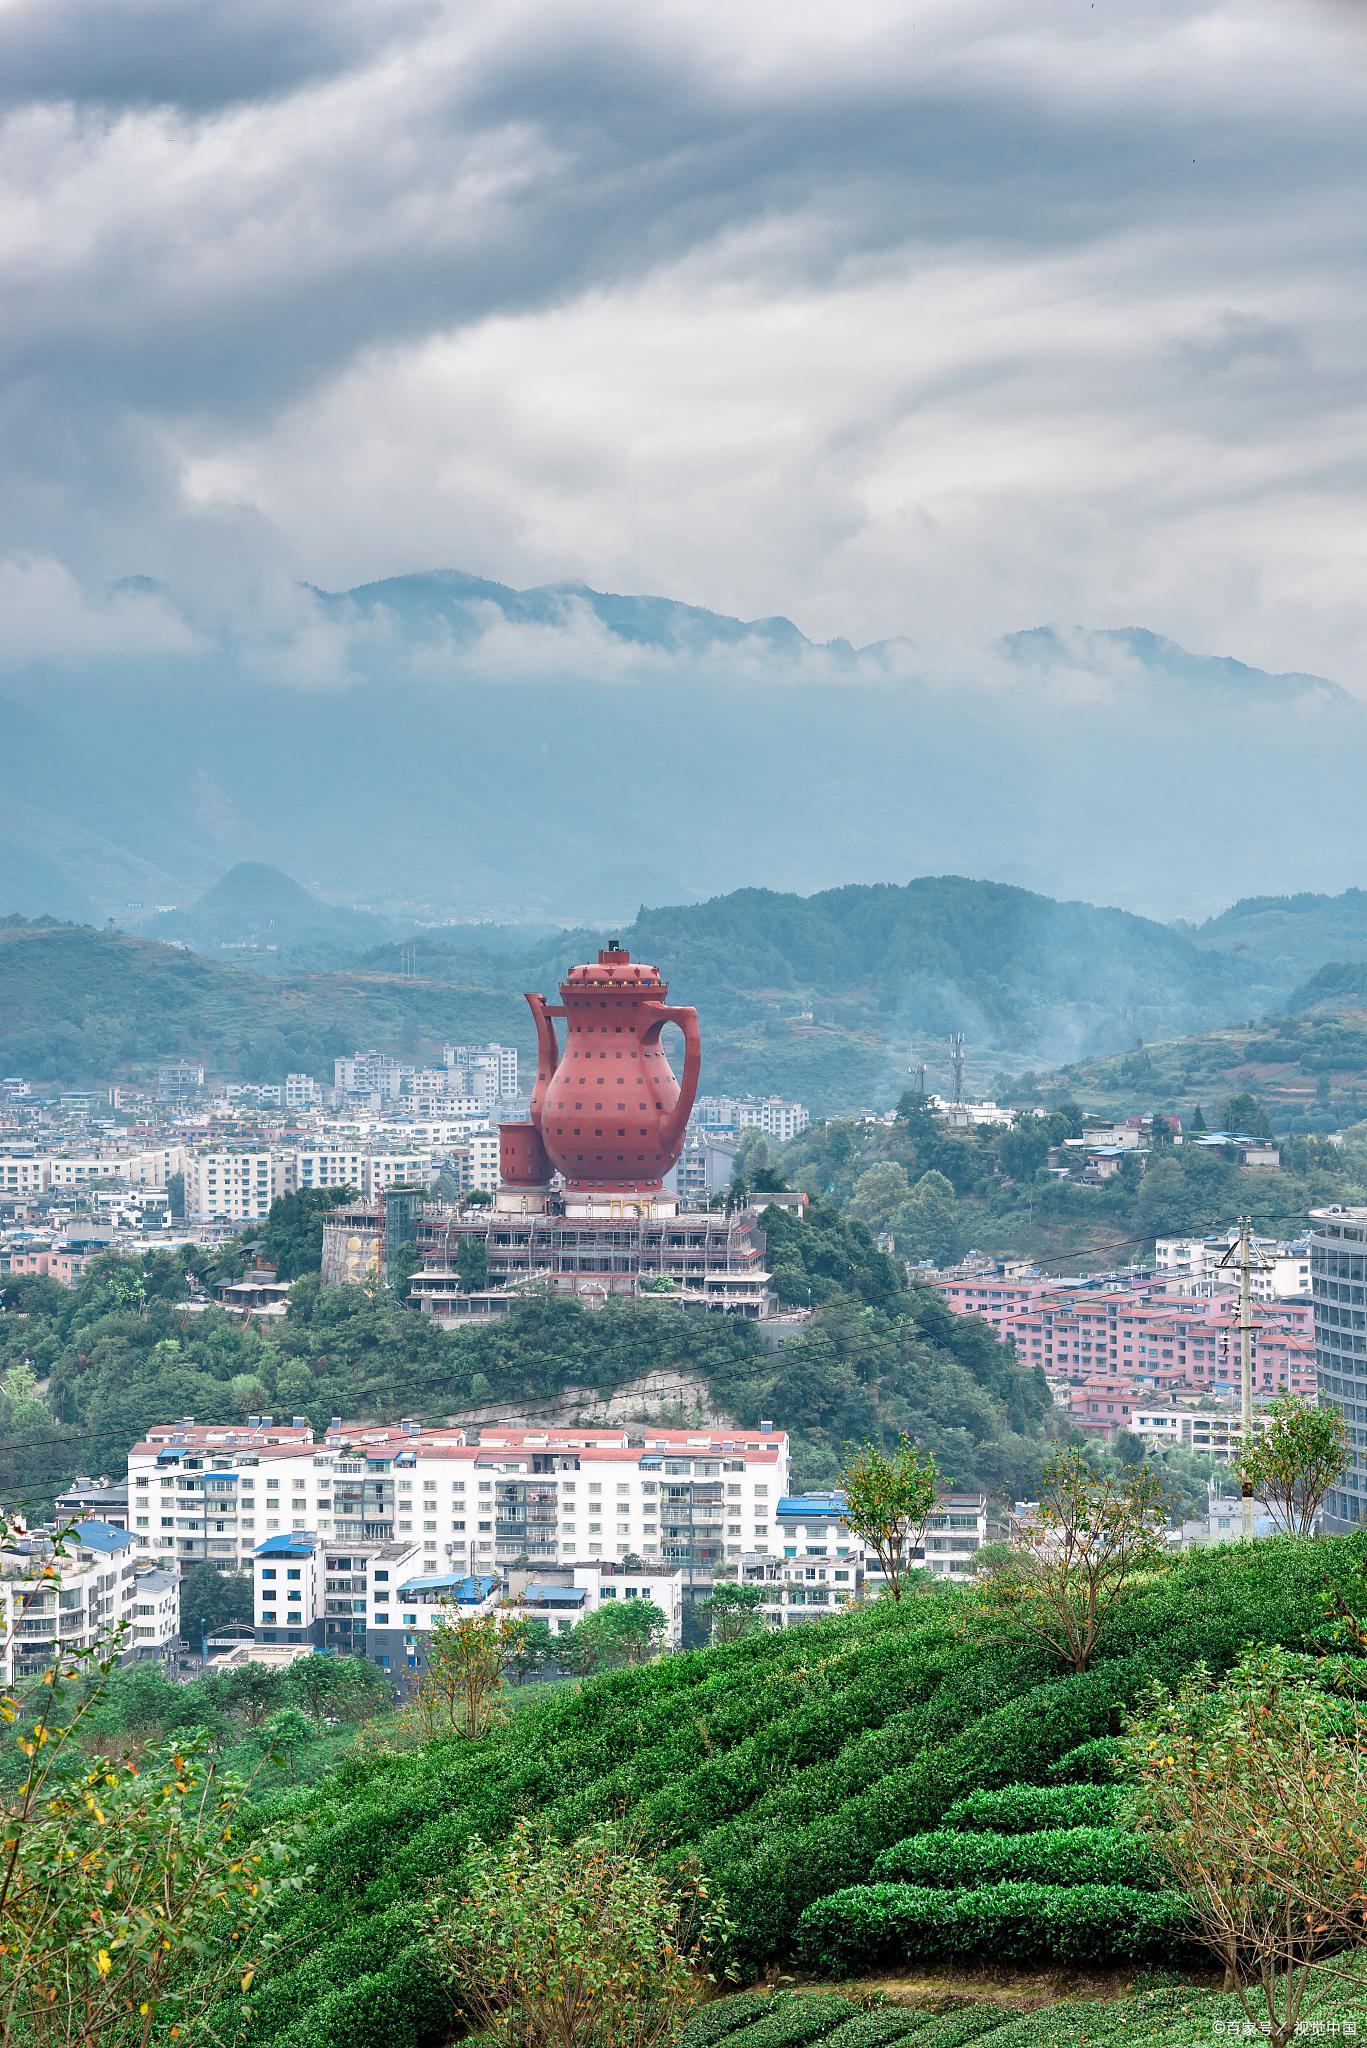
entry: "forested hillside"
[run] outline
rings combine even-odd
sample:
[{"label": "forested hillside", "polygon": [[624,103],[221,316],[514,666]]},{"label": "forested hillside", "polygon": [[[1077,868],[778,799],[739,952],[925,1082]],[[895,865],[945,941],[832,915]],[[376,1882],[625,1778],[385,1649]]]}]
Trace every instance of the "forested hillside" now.
[{"label": "forested hillside", "polygon": [[[747,889],[700,904],[645,911],[616,935],[638,956],[660,964],[678,1000],[697,1004],[704,1024],[705,1089],[791,1093],[822,1114],[896,1098],[913,1056],[926,1060],[933,1085],[944,1080],[949,1033],[968,1034],[972,1072],[985,1079],[994,1060],[1040,1065],[1238,1016],[1256,1005],[1258,979],[1247,961],[1196,946],[1189,936],[1141,917],[955,876],[828,891],[808,898]],[[387,944],[346,959],[341,936],[367,926],[359,915],[319,903],[285,877],[247,866],[236,870],[195,910],[157,922],[176,934],[265,940],[278,916],[284,938],[333,963],[331,972],[291,971],[289,953],[254,955],[270,974],[87,928],[13,922],[0,930],[0,1063],[40,1077],[79,1080],[144,1071],[171,1052],[195,1053],[224,1073],[272,1079],[291,1066],[322,1073],[335,1055],[369,1041],[427,1057],[444,1038],[494,1036],[531,1050],[522,990],[554,987],[570,965],[595,951],[609,934],[579,929],[518,949],[504,931],[489,948],[434,932],[415,940],[415,953]]]},{"label": "forested hillside", "polygon": [[[1282,1139],[1282,1171],[1272,1173],[1240,1168],[1217,1149],[1161,1144],[1145,1163],[1135,1156],[1114,1179],[1095,1187],[1044,1172],[1049,1149],[1084,1128],[1078,1104],[1028,1114],[1013,1126],[949,1131],[913,1097],[907,1096],[892,1125],[837,1120],[807,1132],[779,1155],[778,1166],[794,1186],[805,1187],[875,1233],[891,1233],[901,1257],[950,1264],[970,1249],[1068,1261],[1081,1268],[1139,1255],[1156,1235],[1215,1231],[1245,1212],[1266,1235],[1299,1235],[1312,1205],[1367,1199],[1367,1132],[1350,1132],[1341,1146],[1314,1136]],[[1167,1099],[1130,1095],[1126,1108],[1167,1109]],[[1207,1123],[1213,1127],[1226,1107],[1224,1096],[1207,1095]],[[1257,1099],[1244,1096],[1240,1116],[1261,1116]]]},{"label": "forested hillside", "polygon": [[1156,1108],[1190,1117],[1198,1104],[1207,1112],[1226,1097],[1251,1092],[1259,1097],[1276,1132],[1326,1132],[1367,1118],[1367,969],[1357,963],[1329,965],[1294,993],[1292,1013],[1136,1046],[1133,1050],[1068,1065],[1053,1073],[1001,1074],[998,1085],[1012,1100],[1051,1109],[1072,1100],[1100,1112],[1128,1113]]},{"label": "forested hillside", "polygon": [[864,1233],[820,1212],[811,1225],[782,1222],[774,1253],[780,1287],[792,1298],[816,1303],[812,1322],[777,1350],[767,1349],[754,1325],[730,1318],[692,1315],[663,1302],[620,1302],[590,1311],[569,1297],[531,1296],[506,1317],[466,1331],[445,1332],[385,1294],[356,1287],[323,1288],[316,1273],[296,1281],[286,1321],[247,1327],[214,1310],[184,1314],[190,1272],[210,1282],[233,1255],[154,1254],[143,1261],[94,1260],[73,1293],[42,1277],[14,1276],[0,1286],[0,1498],[38,1505],[76,1469],[116,1471],[147,1426],[189,1413],[204,1422],[240,1420],[250,1412],[305,1413],[319,1429],[335,1414],[394,1422],[402,1413],[442,1419],[503,1402],[509,1417],[572,1386],[606,1394],[659,1371],[704,1381],[715,1408],[747,1426],[772,1415],[791,1433],[797,1484],[830,1483],[852,1443],[913,1433],[939,1454],[948,1480],[1005,1494],[1027,1490],[1038,1471],[1051,1409],[1044,1381],[980,1324],[952,1316],[935,1295],[903,1287],[896,1265],[875,1251]]}]

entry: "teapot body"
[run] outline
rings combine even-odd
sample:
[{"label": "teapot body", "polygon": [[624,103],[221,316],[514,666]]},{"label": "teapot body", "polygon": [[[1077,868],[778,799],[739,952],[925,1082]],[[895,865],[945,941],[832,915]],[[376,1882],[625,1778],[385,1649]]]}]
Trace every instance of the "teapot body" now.
[{"label": "teapot body", "polygon": [[[530,1114],[548,1158],[564,1178],[567,1189],[578,1192],[655,1193],[680,1153],[700,1074],[700,1041],[696,1010],[667,1004],[668,987],[653,966],[632,962],[627,952],[614,946],[600,952],[597,963],[573,968],[560,988],[561,1004],[552,1007],[539,995],[527,994],[538,1031],[539,1061]],[[673,1072],[660,1040],[665,1025],[676,1024],[684,1036],[685,1058],[682,1085]],[[561,1050],[553,1020],[565,1019],[565,1040]]]}]

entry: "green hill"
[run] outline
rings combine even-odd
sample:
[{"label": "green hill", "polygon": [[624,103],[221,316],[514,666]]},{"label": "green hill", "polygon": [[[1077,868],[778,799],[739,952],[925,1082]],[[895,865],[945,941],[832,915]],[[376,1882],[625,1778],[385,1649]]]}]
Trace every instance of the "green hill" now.
[{"label": "green hill", "polygon": [[1324,1006],[1150,1043],[1125,1053],[1074,1063],[1051,1074],[1001,1077],[1012,1100],[1052,1107],[1071,1100],[1101,1112],[1166,1109],[1188,1116],[1202,1105],[1208,1126],[1221,1099],[1247,1092],[1259,1096],[1276,1132],[1329,1131],[1367,1117],[1367,967],[1330,967],[1298,993],[1298,1001],[1319,993]]},{"label": "green hill", "polygon": [[[1361,1572],[1367,1538],[1333,1543],[1283,1540],[1189,1555],[1129,1594],[1091,1671],[1066,1677],[1033,1647],[992,1641],[975,1624],[971,1593],[943,1587],[723,1648],[679,1655],[556,1691],[474,1744],[432,1744],[413,1754],[358,1757],[326,1782],[270,1801],[273,1813],[311,1817],[310,1877],[283,1909],[288,1957],[253,1990],[253,2038],[261,2048],[428,2048],[450,2037],[452,2013],[423,1935],[423,1899],[449,1875],[473,1833],[499,1838],[524,1814],[540,1818],[565,1839],[615,1816],[669,1865],[694,1856],[730,1911],[729,1964],[742,1980],[793,1967],[802,1915],[843,1887],[869,1882],[883,1856],[987,1788],[1066,1781],[1079,1747],[1109,1734],[1151,1680],[1175,1681],[1203,1659],[1214,1672],[1229,1667],[1249,1639],[1300,1647],[1321,1621],[1326,1567]],[[1117,1961],[1137,1955],[1133,1932],[1120,1930]],[[988,2005],[980,2032],[1010,2018]],[[1159,1960],[1183,1961],[1180,1943]]]},{"label": "green hill", "polygon": [[160,1060],[175,1056],[201,1057],[213,1071],[241,1078],[275,1080],[291,1069],[325,1074],[335,1056],[374,1043],[431,1054],[448,1038],[515,1037],[531,1051],[524,1004],[444,984],[407,982],[392,974],[350,972],[272,977],[198,956],[182,948],[86,927],[0,924],[0,1067],[41,1080],[79,1082],[147,1076]]},{"label": "green hill", "polygon": [[1197,946],[1244,958],[1259,986],[1266,986],[1273,1000],[1284,1000],[1297,983],[1332,961],[1367,961],[1367,891],[1353,887],[1337,895],[1303,893],[1286,896],[1259,896],[1241,900],[1190,933]]},{"label": "green hill", "polygon": [[[795,1094],[819,1114],[897,1099],[912,1059],[926,1060],[933,1085],[944,1080],[949,1032],[966,1032],[979,1078],[1002,1059],[1036,1066],[1214,1022],[1249,1009],[1248,968],[1163,925],[1124,912],[1055,900],[1001,884],[939,876],[900,885],[854,886],[807,897],[744,889],[706,903],[641,911],[618,935],[636,954],[661,964],[679,1001],[696,1003],[703,1015],[706,1090]],[[107,932],[28,927],[0,934],[0,1057],[14,1070],[70,1080],[133,1072],[172,1052],[194,1053],[229,1074],[268,1079],[292,1066],[315,1071],[361,1042],[422,1054],[451,1036],[495,1036],[531,1048],[523,989],[554,986],[571,963],[591,955],[609,933],[572,930],[516,950],[500,932],[498,950],[431,934],[416,940],[417,981],[397,944],[373,947],[333,972],[256,974]],[[358,915],[323,905],[271,868],[239,867],[176,929],[217,945],[225,934],[333,932]]]}]

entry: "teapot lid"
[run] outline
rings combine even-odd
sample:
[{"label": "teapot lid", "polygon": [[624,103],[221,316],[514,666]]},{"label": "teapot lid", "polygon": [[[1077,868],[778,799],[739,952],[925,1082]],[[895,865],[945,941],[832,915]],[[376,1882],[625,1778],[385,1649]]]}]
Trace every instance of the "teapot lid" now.
[{"label": "teapot lid", "polygon": [[576,965],[569,970],[564,987],[610,987],[633,990],[665,991],[667,987],[655,966],[640,962],[632,963],[630,953],[615,941],[611,940],[606,948],[599,949],[597,963]]}]

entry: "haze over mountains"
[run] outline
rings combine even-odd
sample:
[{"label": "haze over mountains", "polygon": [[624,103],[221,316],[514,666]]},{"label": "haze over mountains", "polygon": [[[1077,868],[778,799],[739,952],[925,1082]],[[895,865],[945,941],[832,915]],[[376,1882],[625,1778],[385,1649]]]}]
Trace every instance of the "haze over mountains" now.
[{"label": "haze over mountains", "polygon": [[[948,1033],[964,1030],[979,1083],[1002,1067],[1039,1069],[1236,1023],[1280,1009],[1363,1010],[1367,981],[1367,896],[1243,903],[1196,932],[1080,902],[1061,902],[1002,884],[941,875],[898,886],[849,886],[806,897],[747,888],[698,904],[644,910],[611,934],[666,969],[677,999],[698,1004],[705,1026],[705,1086],[797,1094],[820,1114],[896,1100],[913,1061],[925,1060],[929,1086],[944,1086]],[[371,1042],[429,1060],[444,1040],[494,1036],[533,1050],[523,990],[549,988],[609,935],[604,928],[552,932],[472,926],[374,938],[387,920],[324,905],[279,871],[250,864],[235,869],[189,910],[155,920],[172,945],[78,926],[0,929],[0,1069],[76,1081],[147,1073],[159,1060],[184,1053],[221,1074],[272,1080],[293,1067],[325,1075],[337,1054]],[[1332,1066],[1346,1040],[1316,1025],[1313,1046]],[[1294,919],[1295,948],[1260,935]]]},{"label": "haze over mountains", "polygon": [[1330,682],[1191,654],[1148,632],[1027,631],[976,655],[931,655],[908,638],[857,649],[840,639],[818,647],[785,618],[745,622],[658,597],[616,597],[568,583],[521,591],[454,572],[432,572],[329,594],[300,588],[250,620],[201,617],[175,593],[135,581],[119,591],[120,617],[149,624],[139,648],[20,671],[0,712],[0,895],[6,909],[124,919],[194,902],[238,860],[277,865],[324,899],[398,920],[482,917],[570,924],[628,918],[641,902],[689,902],[747,885],[802,891],[949,868],[1167,916],[1205,917],[1236,897],[1289,889],[1342,889],[1367,871],[1367,705]]}]

